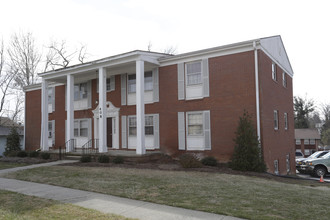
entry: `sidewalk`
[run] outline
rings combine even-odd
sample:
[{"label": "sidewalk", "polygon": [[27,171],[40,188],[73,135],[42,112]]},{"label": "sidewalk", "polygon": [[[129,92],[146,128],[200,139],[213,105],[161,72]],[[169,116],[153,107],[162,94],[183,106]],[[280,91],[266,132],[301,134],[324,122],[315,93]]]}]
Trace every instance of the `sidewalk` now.
[{"label": "sidewalk", "polygon": [[[208,220],[206,219],[215,220],[239,220],[239,218],[232,217],[203,212],[157,204],[135,200],[97,193],[50,185],[17,180],[13,179],[0,178],[0,189],[11,191],[27,195],[60,201],[60,202],[69,203],[83,207],[97,210],[104,213],[110,213],[132,218],[137,218],[143,220],[168,220],[172,219],[179,220]],[[37,164],[29,166],[13,168],[0,171],[0,175],[6,173],[43,166],[50,166],[65,163],[69,163],[73,161],[58,161],[44,164]]]}]

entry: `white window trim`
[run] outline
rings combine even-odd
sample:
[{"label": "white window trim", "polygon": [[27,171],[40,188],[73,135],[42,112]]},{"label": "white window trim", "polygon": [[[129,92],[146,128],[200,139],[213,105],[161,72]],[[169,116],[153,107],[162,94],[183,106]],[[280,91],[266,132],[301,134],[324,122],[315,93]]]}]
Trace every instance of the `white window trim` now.
[{"label": "white window trim", "polygon": [[[74,136],[74,138],[86,138],[90,139],[91,133],[90,119],[88,118],[81,118],[79,119],[74,119],[74,123],[76,122],[78,123],[78,136]],[[80,133],[81,128],[80,126],[80,122],[83,121],[87,121],[87,137],[85,136],[81,136]],[[73,123],[73,128],[74,126],[74,125]]]},{"label": "white window trim", "polygon": [[[274,115],[273,113],[274,120],[273,118],[274,122],[273,121],[274,124],[274,130],[279,130],[279,123],[278,110],[274,110]],[[276,120],[276,125],[275,123]]]},{"label": "white window trim", "polygon": [[[186,112],[186,136],[189,137],[204,137],[204,127],[205,127],[204,125],[205,121],[204,123],[204,118],[203,111],[189,111],[191,112]],[[201,114],[202,116],[202,132],[203,130],[202,134],[198,135],[190,135],[189,132],[189,121],[188,119],[190,114]]]},{"label": "white window trim", "polygon": [[[134,75],[136,76],[136,73],[128,73],[126,79],[127,79],[126,86],[127,90],[127,94],[136,94],[136,92],[129,92],[129,76]],[[151,80],[153,83],[154,79],[154,75],[153,71],[145,71],[144,74],[148,72],[151,72],[152,80]],[[153,86],[153,89],[151,90],[146,90],[146,88],[144,88],[144,92],[146,93],[147,92],[153,92],[154,88],[154,84]],[[145,75],[144,77],[144,84],[145,82]],[[136,81],[135,83],[135,88],[136,86]]]},{"label": "white window trim", "polygon": [[[198,60],[194,61],[185,63],[185,83],[186,87],[191,87],[202,86],[203,84],[203,73],[202,75],[203,68],[203,64],[202,60]],[[201,82],[196,84],[188,85],[188,76],[187,70],[188,68],[186,67],[190,64],[194,64],[195,63],[200,63],[201,65],[201,71],[199,72],[200,76]],[[194,74],[196,74],[195,72]]]},{"label": "white window trim", "polygon": [[[106,78],[106,92],[108,92],[115,91],[115,75],[111,76]],[[99,92],[99,79],[96,80],[97,82],[96,90],[98,94]],[[111,88],[111,79],[113,79],[114,81],[114,88]],[[110,88],[108,91],[107,87],[107,80],[109,80]]]},{"label": "white window trim", "polygon": [[309,139],[304,139],[304,145],[310,145]]},{"label": "white window trim", "polygon": [[287,79],[286,74],[284,71],[282,74],[282,81],[283,87],[287,88]]},{"label": "white window trim", "polygon": [[276,67],[276,63],[272,62],[272,78],[276,83],[277,81],[277,74]]},{"label": "white window trim", "polygon": [[285,130],[288,130],[288,114],[286,113],[284,113],[284,126]]},{"label": "white window trim", "polygon": [[316,140],[314,139],[310,139],[309,141],[310,145],[315,145],[316,144]]},{"label": "white window trim", "polygon": [[[130,128],[129,123],[130,119],[132,118],[136,118],[136,115],[131,115],[127,116],[127,131],[128,137],[135,137],[138,135],[131,135],[129,131]],[[153,121],[155,120],[154,114],[145,114],[145,118],[151,116],[153,119]],[[154,136],[155,134],[155,132],[154,123],[153,124],[153,133],[152,135],[148,134],[145,134],[145,136]],[[146,125],[145,126],[146,128]]]},{"label": "white window trim", "polygon": [[301,140],[299,139],[295,139],[295,144],[297,145],[301,145]]}]

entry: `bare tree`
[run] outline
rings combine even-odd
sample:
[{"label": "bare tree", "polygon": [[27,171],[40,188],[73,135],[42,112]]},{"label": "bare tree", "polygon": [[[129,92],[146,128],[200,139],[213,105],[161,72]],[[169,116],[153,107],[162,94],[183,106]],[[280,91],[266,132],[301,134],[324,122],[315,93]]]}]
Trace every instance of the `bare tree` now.
[{"label": "bare tree", "polygon": [[172,46],[170,46],[166,48],[163,50],[163,53],[167,54],[174,55],[177,53],[177,48]]},{"label": "bare tree", "polygon": [[10,74],[15,74],[15,81],[16,85],[20,87],[22,90],[24,86],[32,85],[36,83],[38,79],[37,73],[41,58],[41,54],[38,49],[35,43],[35,40],[31,32],[25,34],[20,32],[19,34],[16,33],[12,35],[9,46],[7,50],[9,57],[9,67]]},{"label": "bare tree", "polygon": [[152,42],[150,40],[147,47],[148,52],[149,51],[150,53],[152,46]]},{"label": "bare tree", "polygon": [[3,113],[3,112],[5,104],[7,98],[10,94],[10,87],[13,80],[15,76],[15,74],[9,74],[9,73],[5,71],[5,52],[4,47],[3,40],[1,40],[0,45],[0,91],[1,89],[0,98],[0,117]]}]

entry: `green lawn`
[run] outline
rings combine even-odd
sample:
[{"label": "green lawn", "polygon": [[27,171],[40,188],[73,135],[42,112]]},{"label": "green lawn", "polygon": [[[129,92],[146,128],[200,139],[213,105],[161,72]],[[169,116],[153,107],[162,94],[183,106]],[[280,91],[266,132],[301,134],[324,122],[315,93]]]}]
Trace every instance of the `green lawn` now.
[{"label": "green lawn", "polygon": [[166,171],[142,169],[135,169],[108,167],[86,167],[56,166],[54,167],[46,167],[16,172],[17,173],[6,174],[6,177],[11,178],[63,186],[73,188],[110,194],[130,198],[209,212],[252,219],[329,219],[330,213],[329,205],[330,203],[330,188],[328,183],[321,186],[310,186],[311,183],[300,184],[298,180],[293,183],[284,183],[262,178],[215,173],[172,171]]},{"label": "green lawn", "polygon": [[5,169],[17,167],[24,166],[28,165],[24,163],[20,163],[4,162],[0,161],[0,170]]},{"label": "green lawn", "polygon": [[114,215],[104,214],[97,211],[92,210],[68,204],[59,203],[51,200],[43,199],[31,196],[0,190],[0,219],[12,219],[37,220],[42,219],[46,220],[53,219],[64,219],[62,220],[71,219],[88,220],[92,219],[109,220],[127,220],[129,219],[120,216]]}]

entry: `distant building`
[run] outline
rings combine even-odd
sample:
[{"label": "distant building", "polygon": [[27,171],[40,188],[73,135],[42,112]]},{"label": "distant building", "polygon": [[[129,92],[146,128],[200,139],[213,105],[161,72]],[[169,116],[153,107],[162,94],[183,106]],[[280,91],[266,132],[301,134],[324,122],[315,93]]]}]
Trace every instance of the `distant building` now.
[{"label": "distant building", "polygon": [[24,129],[21,125],[14,122],[10,119],[6,117],[0,117],[0,156],[3,156],[7,142],[7,137],[10,133],[12,127],[16,127],[17,129],[17,131],[20,136],[20,142],[21,148],[23,148],[24,134]]},{"label": "distant building", "polygon": [[318,145],[319,147],[321,137],[318,131],[318,129],[295,129],[295,142],[296,150],[301,150],[302,153],[306,156],[308,156],[318,150]]}]

